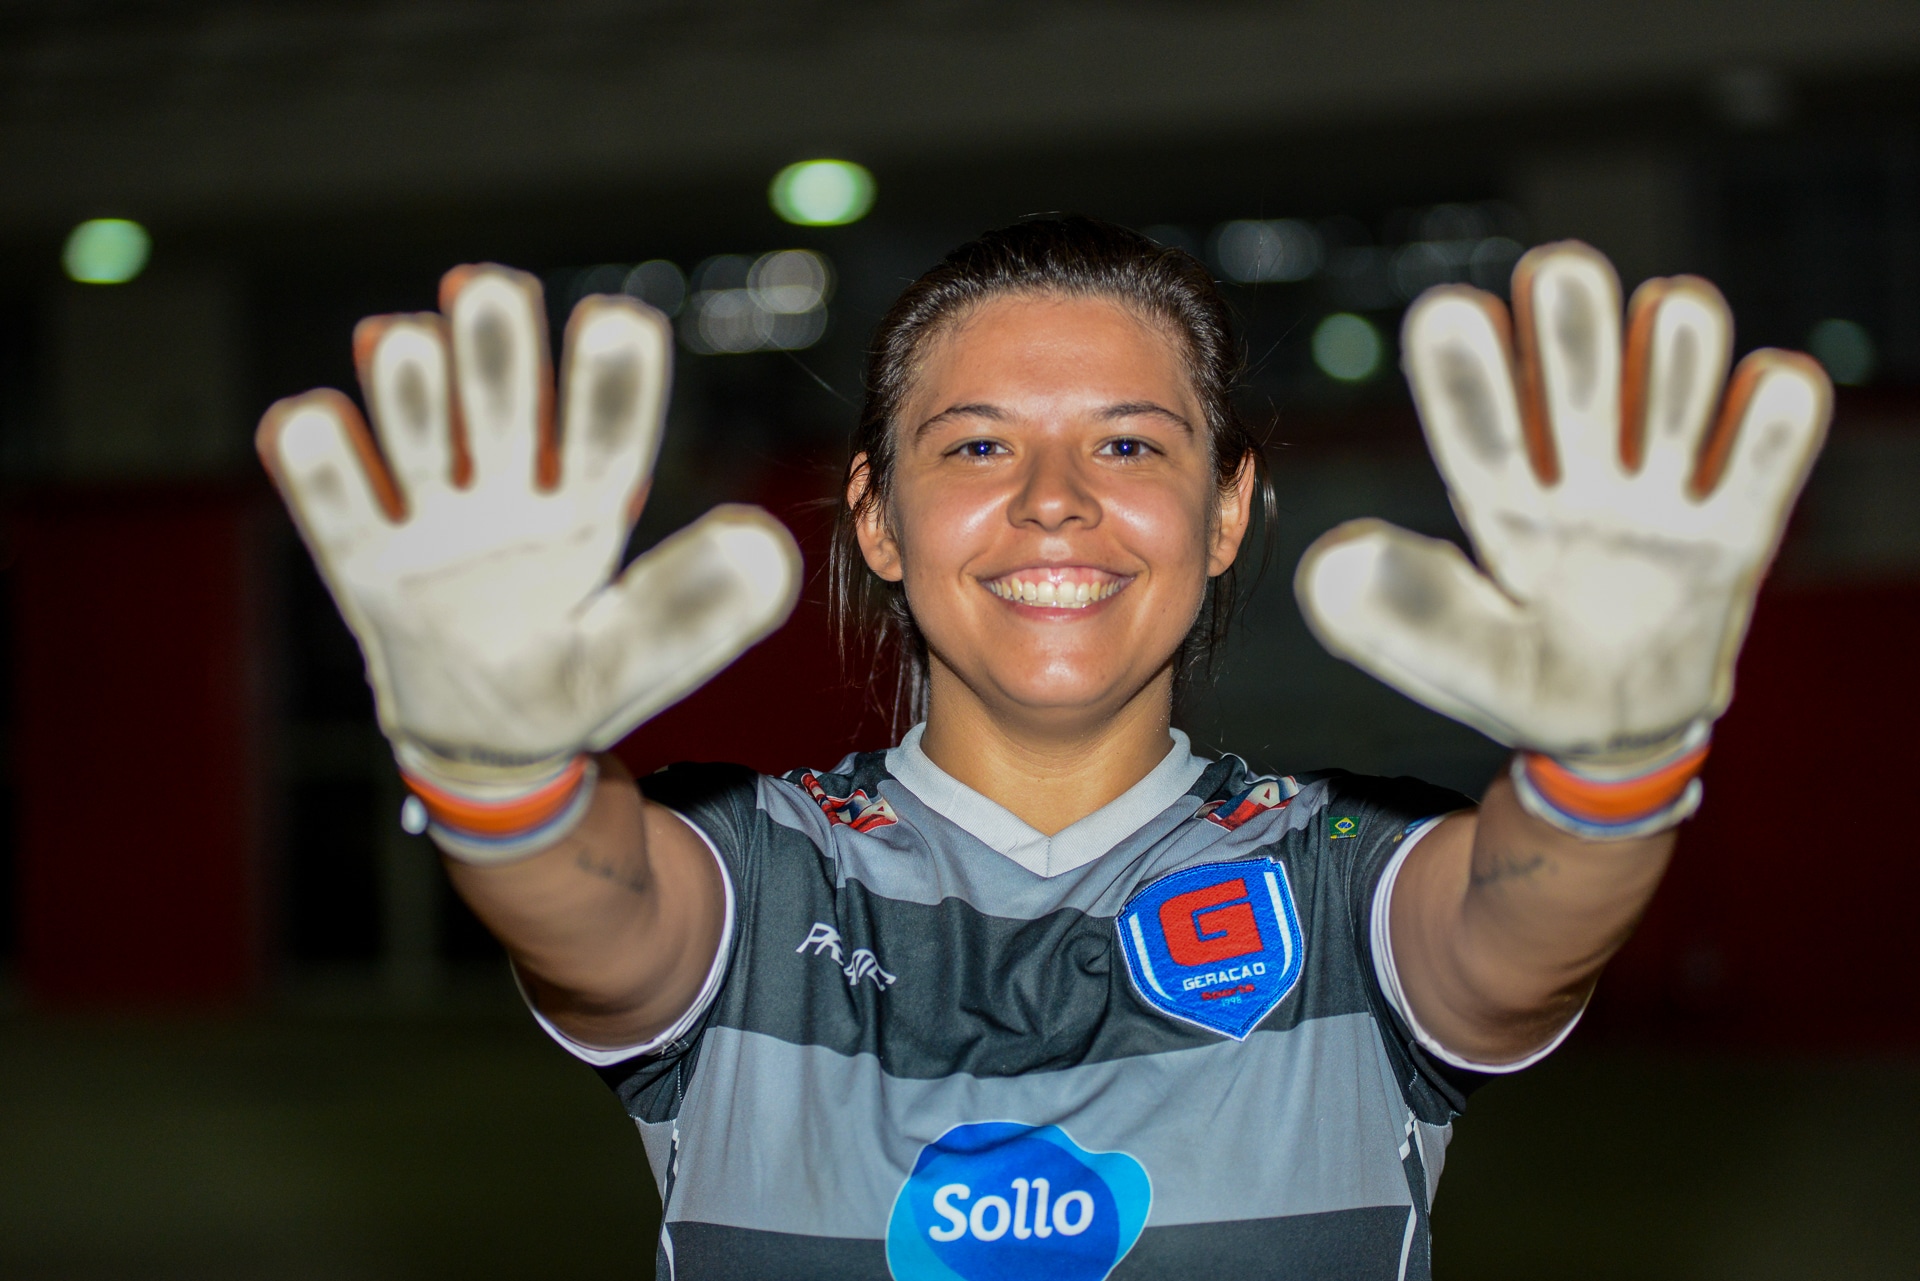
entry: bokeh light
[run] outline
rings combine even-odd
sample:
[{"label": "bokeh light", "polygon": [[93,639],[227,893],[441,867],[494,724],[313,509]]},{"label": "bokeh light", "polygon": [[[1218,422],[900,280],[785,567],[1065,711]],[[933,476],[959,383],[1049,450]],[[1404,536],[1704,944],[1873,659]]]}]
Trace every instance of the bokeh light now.
[{"label": "bokeh light", "polygon": [[697,265],[692,273],[693,289],[697,292],[710,292],[733,289],[745,289],[754,259],[744,254],[727,253],[709,257]]},{"label": "bokeh light", "polygon": [[1331,378],[1341,382],[1356,383],[1369,379],[1379,370],[1384,352],[1384,343],[1377,328],[1364,317],[1350,313],[1333,313],[1321,321],[1312,335],[1311,350],[1316,365]]},{"label": "bokeh light", "polygon": [[678,315],[686,300],[688,290],[686,278],[677,265],[666,259],[654,259],[637,264],[624,277],[623,292],[644,302],[671,317]]},{"label": "bokeh light", "polygon": [[1296,219],[1238,220],[1226,223],[1215,233],[1215,257],[1222,271],[1230,279],[1242,283],[1290,282],[1308,279],[1320,266],[1323,248],[1320,236],[1311,225]]},{"label": "bokeh light", "polygon": [[[1518,211],[1498,200],[1475,203],[1450,203],[1394,211],[1378,229],[1348,215],[1334,215],[1312,222],[1299,218],[1235,219],[1218,224],[1208,237],[1209,257],[1223,279],[1239,284],[1291,283],[1317,279],[1334,307],[1359,312],[1397,308],[1438,284],[1469,283],[1504,295],[1512,270],[1524,251],[1525,222]],[[1159,243],[1190,246],[1179,226],[1155,225],[1146,232]]]},{"label": "bokeh light", "polygon": [[720,255],[702,262],[693,272],[694,288],[681,336],[689,349],[701,354],[737,354],[758,351],[800,350],[812,345],[824,335],[828,317],[825,304],[832,290],[832,266],[819,254],[801,248],[773,251],[752,259],[736,254]]},{"label": "bokeh light", "polygon": [[769,253],[757,260],[749,271],[748,282],[757,303],[766,310],[778,314],[799,314],[816,309],[824,302],[830,283],[829,269],[822,256],[806,250],[793,249]]},{"label": "bokeh light", "polygon": [[74,281],[91,284],[119,284],[135,279],[148,263],[152,241],[145,228],[132,220],[112,218],[86,220],[73,229],[65,243],[61,260],[67,275]]},{"label": "bokeh light", "polygon": [[1871,380],[1878,363],[1877,347],[1868,331],[1857,322],[1840,318],[1827,318],[1813,327],[1808,340],[1809,351],[1825,368],[1835,383],[1851,386],[1863,385]]},{"label": "bokeh light", "polygon": [[787,222],[803,226],[839,226],[860,220],[872,207],[876,187],[870,171],[855,163],[841,160],[819,159],[795,163],[781,170],[772,181],[768,197],[776,213]]}]

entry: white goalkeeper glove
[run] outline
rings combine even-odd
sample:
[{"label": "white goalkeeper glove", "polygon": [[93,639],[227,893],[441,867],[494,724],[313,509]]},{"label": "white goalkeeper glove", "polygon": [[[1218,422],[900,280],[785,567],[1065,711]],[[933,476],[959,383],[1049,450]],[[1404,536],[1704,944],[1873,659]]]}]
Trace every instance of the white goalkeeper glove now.
[{"label": "white goalkeeper glove", "polygon": [[526,274],[483,265],[455,269],[442,281],[442,313],[369,318],[355,332],[355,359],[377,435],[339,392],[320,390],[274,404],[259,426],[258,448],[364,655],[380,723],[442,849],[475,862],[510,859],[555,841],[585,812],[592,789],[590,751],[609,747],[643,720],[684,696],[785,620],[796,598],[800,556],[787,530],[759,508],[722,506],[662,543],[610,582],[648,487],[669,385],[670,330],[661,315],[627,298],[592,297],[578,305],[568,326],[556,417],[540,285]]},{"label": "white goalkeeper glove", "polygon": [[1604,256],[1569,241],[1531,250],[1513,273],[1514,322],[1496,297],[1457,285],[1428,290],[1407,313],[1402,356],[1428,440],[1480,562],[1477,568],[1454,545],[1365,519],[1323,534],[1302,559],[1294,581],[1307,623],[1326,647],[1421,702],[1518,749],[1513,775],[1529,811],[1583,837],[1626,837],[1664,829],[1694,811],[1708,731],[1732,698],[1733,670],[1757,590],[1822,440],[1831,406],[1830,383],[1811,358],[1774,349],[1753,352],[1726,383],[1733,321],[1713,285],[1695,277],[1649,280],[1634,294],[1623,352],[1618,279]]}]

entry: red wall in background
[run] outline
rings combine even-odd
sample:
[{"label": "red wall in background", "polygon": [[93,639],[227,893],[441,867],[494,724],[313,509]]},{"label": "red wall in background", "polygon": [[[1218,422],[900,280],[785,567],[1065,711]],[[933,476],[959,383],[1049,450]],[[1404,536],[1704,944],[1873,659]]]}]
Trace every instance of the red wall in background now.
[{"label": "red wall in background", "polygon": [[1920,1046],[1920,837],[1916,829],[1920,771],[1920,584],[1773,589],[1763,594],[1738,671],[1735,702],[1719,727],[1705,775],[1705,800],[1699,816],[1682,830],[1675,862],[1635,937],[1608,969],[1589,1015],[1593,1034],[1605,1037],[1806,1048]]},{"label": "red wall in background", "polygon": [[617,747],[618,756],[639,775],[678,761],[732,761],[772,774],[799,767],[830,768],[848,751],[883,749],[892,743],[887,722],[866,687],[843,674],[827,607],[826,571],[833,512],[820,504],[820,469],[795,465],[778,474],[757,499],[792,529],[804,554],[806,581],[792,620],[686,699],[640,727]]},{"label": "red wall in background", "polygon": [[16,706],[14,773],[19,792],[20,970],[29,997],[42,1004],[224,1003],[254,991],[261,973],[261,921],[257,869],[259,653],[248,581],[253,500],[231,493],[119,492],[35,496],[18,505],[12,524]]}]

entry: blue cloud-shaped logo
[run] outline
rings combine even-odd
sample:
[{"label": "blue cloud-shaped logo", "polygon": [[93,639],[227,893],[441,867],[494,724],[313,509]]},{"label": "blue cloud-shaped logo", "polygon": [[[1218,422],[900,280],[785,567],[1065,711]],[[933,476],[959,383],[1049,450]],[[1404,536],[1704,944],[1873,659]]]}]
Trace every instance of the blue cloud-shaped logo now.
[{"label": "blue cloud-shaped logo", "polygon": [[1089,1153],[1058,1127],[988,1122],[956,1126],[922,1149],[895,1202],[888,1226],[887,1257],[895,1281],[1015,1281],[1042,1276],[1063,1281],[1102,1281],[1138,1240],[1151,1204],[1151,1183],[1141,1163],[1125,1152]]}]

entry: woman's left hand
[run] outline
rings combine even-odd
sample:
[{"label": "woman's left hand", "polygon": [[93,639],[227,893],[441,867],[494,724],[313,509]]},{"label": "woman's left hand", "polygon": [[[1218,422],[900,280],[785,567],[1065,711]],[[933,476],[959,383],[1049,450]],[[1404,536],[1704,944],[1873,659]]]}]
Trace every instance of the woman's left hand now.
[{"label": "woman's left hand", "polygon": [[1618,278],[1603,255],[1574,241],[1533,249],[1513,273],[1514,323],[1497,297],[1458,285],[1429,290],[1406,315],[1403,359],[1431,448],[1480,561],[1478,568],[1454,546],[1375,521],[1355,521],[1323,535],[1301,559],[1295,587],[1308,623],[1326,647],[1429,706],[1513,746],[1577,762],[1650,762],[1703,732],[1731,700],[1733,667],[1757,590],[1824,435],[1832,396],[1826,374],[1806,355],[1756,350],[1726,382],[1733,322],[1719,291],[1698,277],[1648,280],[1635,294],[1622,344]]}]

